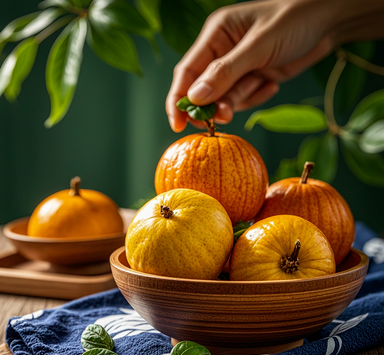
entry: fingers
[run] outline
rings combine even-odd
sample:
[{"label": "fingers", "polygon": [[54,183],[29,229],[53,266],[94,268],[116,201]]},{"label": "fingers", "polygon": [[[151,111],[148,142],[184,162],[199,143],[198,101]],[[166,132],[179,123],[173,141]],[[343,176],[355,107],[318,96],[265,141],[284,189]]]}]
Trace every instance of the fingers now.
[{"label": "fingers", "polygon": [[236,111],[242,111],[251,108],[255,106],[258,106],[264,103],[274,96],[279,90],[280,88],[278,84],[274,82],[266,82],[265,84],[249,97],[249,98],[242,102],[234,105],[233,110]]}]

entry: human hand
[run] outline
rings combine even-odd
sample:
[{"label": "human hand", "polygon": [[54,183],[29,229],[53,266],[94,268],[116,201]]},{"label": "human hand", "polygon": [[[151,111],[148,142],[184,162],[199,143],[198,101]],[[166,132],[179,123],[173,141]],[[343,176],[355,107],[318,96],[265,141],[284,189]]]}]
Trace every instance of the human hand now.
[{"label": "human hand", "polygon": [[176,133],[184,130],[188,121],[200,128],[206,127],[200,122],[191,120],[185,112],[180,112],[176,107],[176,102],[186,94],[191,102],[197,105],[206,105],[213,102],[217,102],[217,111],[214,118],[217,123],[225,124],[231,122],[234,112],[247,109],[261,104],[276,94],[279,89],[279,83],[294,77],[330,53],[335,45],[335,40],[332,36],[333,16],[335,4],[324,0],[271,0],[267,1],[255,1],[224,7],[216,11],[209,17],[196,41],[175,68],[173,80],[166,102],[166,109],[171,127]]}]

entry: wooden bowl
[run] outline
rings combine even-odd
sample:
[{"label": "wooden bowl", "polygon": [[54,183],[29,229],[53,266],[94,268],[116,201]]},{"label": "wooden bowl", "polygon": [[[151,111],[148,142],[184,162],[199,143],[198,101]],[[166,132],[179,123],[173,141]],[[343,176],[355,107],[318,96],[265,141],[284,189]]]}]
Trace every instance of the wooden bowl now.
[{"label": "wooden bowl", "polygon": [[125,248],[121,247],[109,257],[115,282],[126,299],[131,305],[148,323],[161,332],[173,338],[172,343],[183,340],[194,341],[207,347],[213,354],[243,354],[276,353],[301,345],[305,337],[321,329],[341,314],[355,297],[362,285],[368,268],[368,256],[354,248],[334,274],[310,279],[290,281],[252,281],[242,282],[214,280],[210,281],[165,277],[134,271],[128,265],[125,254]]},{"label": "wooden bowl", "polygon": [[[19,253],[28,260],[41,261],[46,261],[53,264],[64,265],[71,265],[86,264],[107,261],[112,252],[118,248],[124,245],[126,232],[100,236],[94,237],[70,238],[63,239],[61,238],[45,238],[31,237],[27,235],[28,216],[11,222],[5,225],[3,232],[5,236],[15,247]],[[119,210],[124,222],[124,231],[126,231],[129,224],[136,212],[135,210],[123,209]]]}]

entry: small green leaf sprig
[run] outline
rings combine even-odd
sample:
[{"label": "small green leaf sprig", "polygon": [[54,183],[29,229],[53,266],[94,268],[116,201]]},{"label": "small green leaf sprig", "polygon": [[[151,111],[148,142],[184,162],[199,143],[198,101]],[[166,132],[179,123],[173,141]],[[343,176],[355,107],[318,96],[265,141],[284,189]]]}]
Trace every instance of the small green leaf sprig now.
[{"label": "small green leaf sprig", "polygon": [[239,238],[252,224],[251,222],[247,222],[239,221],[235,227],[233,227],[234,237],[234,243],[236,243]]},{"label": "small green leaf sprig", "polygon": [[317,167],[312,177],[331,183],[336,176],[340,153],[353,174],[364,183],[378,187],[384,187],[384,88],[372,93],[359,102],[354,109],[347,123],[343,127],[337,123],[335,115],[335,107],[340,111],[344,111],[355,104],[363,89],[367,71],[384,77],[384,68],[368,62],[374,52],[374,42],[362,42],[349,45],[344,48],[339,48],[336,52],[313,68],[314,75],[323,82],[325,89],[323,100],[323,110],[315,106],[319,105],[317,97],[304,100],[300,105],[282,105],[253,113],[245,124],[245,129],[250,131],[257,123],[271,132],[285,133],[310,134],[324,132],[320,135],[308,135],[302,142],[295,158],[281,160],[279,168],[271,182],[299,175],[303,165],[308,160],[315,162]]},{"label": "small green leaf sprig", "polygon": [[91,324],[86,327],[81,336],[81,342],[82,346],[85,351],[84,355],[118,355],[111,350],[114,348],[114,341],[103,327],[97,324]]},{"label": "small green leaf sprig", "polygon": [[173,347],[172,352],[171,350],[171,355],[211,355],[211,354],[205,347],[194,342],[188,341],[181,341]]},{"label": "small green leaf sprig", "polygon": [[209,132],[210,136],[214,136],[216,126],[213,122],[213,117],[216,112],[217,108],[215,102],[208,105],[201,106],[195,105],[191,103],[187,96],[186,96],[177,101],[176,105],[179,110],[183,112],[187,112],[188,116],[195,120],[201,121],[205,123]]}]

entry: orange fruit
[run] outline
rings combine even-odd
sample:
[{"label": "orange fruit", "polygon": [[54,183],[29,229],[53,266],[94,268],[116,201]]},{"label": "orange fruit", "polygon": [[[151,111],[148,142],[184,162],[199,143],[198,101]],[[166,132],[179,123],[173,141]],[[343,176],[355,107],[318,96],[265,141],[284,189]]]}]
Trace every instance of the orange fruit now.
[{"label": "orange fruit", "polygon": [[323,233],[312,223],[300,217],[288,215],[280,215],[264,219],[251,226],[238,240],[233,249],[230,261],[230,268],[229,272],[230,280],[241,281],[281,280],[304,279],[327,275],[335,272],[336,266],[333,252],[330,243]]},{"label": "orange fruit", "polygon": [[126,237],[126,256],[130,267],[134,270],[158,275],[194,279],[214,279],[219,275],[227,260],[233,246],[233,233],[230,218],[221,204],[215,199],[203,193],[189,189],[174,189],[157,196],[145,204],[137,213],[129,226]]},{"label": "orange fruit", "polygon": [[65,238],[98,236],[123,232],[123,221],[119,213],[118,208],[114,201],[104,194],[100,192],[92,190],[80,189],[80,178],[76,177],[71,180],[71,189],[69,189],[57,192],[48,197],[39,204],[33,212],[28,223],[27,233],[29,236],[49,238]]},{"label": "orange fruit", "polygon": [[260,212],[256,217],[257,221],[275,215],[287,214],[299,216],[315,224],[326,236],[330,242],[334,252],[337,266],[348,254],[354,241],[355,233],[355,227],[353,215],[347,203],[337,190],[330,185],[322,181],[314,179],[308,178],[311,169],[315,164],[306,162],[303,174],[301,178],[287,178],[274,183],[268,189],[264,205]]},{"label": "orange fruit", "polygon": [[155,187],[158,194],[177,188],[189,188],[203,192],[217,199],[224,206],[234,226],[239,221],[249,221],[258,213],[264,201],[268,183],[268,174],[264,162],[256,149],[249,143],[240,137],[233,135],[217,133],[210,135],[206,133],[199,133],[186,136],[173,143],[164,153],[157,166],[155,177]]}]

